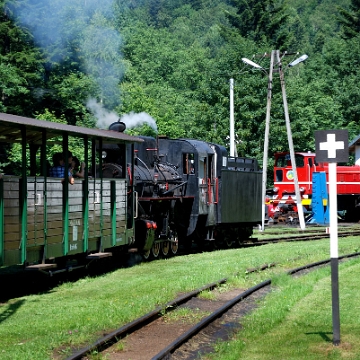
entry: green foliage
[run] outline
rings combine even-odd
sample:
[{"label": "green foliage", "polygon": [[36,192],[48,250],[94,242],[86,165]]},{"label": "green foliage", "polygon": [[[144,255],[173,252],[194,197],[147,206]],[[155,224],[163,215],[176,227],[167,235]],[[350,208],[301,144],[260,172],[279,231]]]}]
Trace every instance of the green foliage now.
[{"label": "green foliage", "polygon": [[[261,163],[263,150],[268,80],[266,75],[243,64],[242,57],[251,58],[267,70],[269,66],[269,57],[256,54],[267,54],[276,49],[285,50],[294,55],[284,57],[286,89],[295,150],[314,150],[314,129],[348,128],[351,139],[360,133],[360,92],[358,88],[360,44],[357,26],[359,2],[354,0],[294,0],[290,1],[230,0],[123,1],[104,0],[100,6],[95,0],[55,0],[51,2],[28,0],[0,0],[3,11],[0,16],[0,73],[2,80],[0,87],[0,111],[30,116],[39,115],[52,120],[59,119],[70,124],[94,126],[95,122],[85,106],[89,98],[94,98],[108,110],[115,110],[120,116],[131,113],[148,113],[156,122],[159,134],[171,137],[188,137],[211,141],[228,146],[226,138],[229,134],[229,78],[235,79],[234,98],[235,131],[238,155],[256,157]],[[288,145],[279,77],[274,73],[271,111],[269,157],[276,151],[286,150]],[[286,68],[286,64],[296,57],[296,52],[309,54],[308,61],[293,68]],[[127,129],[127,133],[153,135],[155,130],[146,125],[139,128]],[[75,144],[71,144],[71,150],[78,151]],[[268,173],[272,174],[270,160]]]},{"label": "green foliage", "polygon": [[360,0],[351,0],[351,2],[348,10],[340,6],[338,8],[340,14],[339,15],[338,20],[342,26],[342,34],[343,38],[347,39],[351,39],[359,36],[360,30]]},{"label": "green foliage", "polygon": [[238,30],[241,36],[251,39],[257,43],[266,43],[270,44],[277,49],[286,50],[290,43],[292,34],[287,30],[286,26],[289,16],[285,1],[277,2],[270,0],[265,0],[261,1],[257,0],[230,0],[230,4],[234,6],[234,12],[228,12],[227,15],[232,26]]},{"label": "green foliage", "polygon": [[43,64],[40,51],[34,47],[31,35],[28,31],[20,29],[11,19],[11,3],[4,0],[0,0],[0,6],[3,10],[0,14],[0,75],[1,79],[0,88],[0,111],[14,113],[20,112],[24,114],[30,114],[32,109],[37,106],[38,102],[36,101],[37,91],[41,86],[42,80],[42,66]]}]

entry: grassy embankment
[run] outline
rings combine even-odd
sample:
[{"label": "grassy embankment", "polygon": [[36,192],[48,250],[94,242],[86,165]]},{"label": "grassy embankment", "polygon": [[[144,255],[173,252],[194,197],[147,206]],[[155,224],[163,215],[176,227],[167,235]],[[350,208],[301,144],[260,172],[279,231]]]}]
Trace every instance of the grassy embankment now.
[{"label": "grassy embankment", "polygon": [[[281,243],[253,248],[222,251],[186,256],[140,264],[131,268],[121,269],[97,278],[86,278],[74,283],[66,283],[45,294],[14,299],[0,306],[0,358],[12,360],[66,358],[70,353],[71,348],[89,344],[105,333],[115,329],[176,297],[179,293],[191,290],[224,277],[230,277],[228,286],[248,288],[266,279],[276,277],[276,291],[269,295],[256,311],[247,318],[243,331],[237,337],[236,341],[217,346],[216,359],[239,359],[243,356],[248,359],[301,359],[305,352],[312,354],[312,359],[343,358],[355,359],[360,349],[360,331],[357,310],[358,302],[355,288],[360,268],[356,259],[340,266],[340,289],[342,336],[344,344],[334,349],[331,343],[332,334],[329,268],[322,269],[295,280],[282,275],[286,270],[312,262],[329,258],[329,239],[311,242]],[[360,240],[355,237],[339,239],[339,255],[360,251]],[[246,269],[276,262],[277,266],[260,273],[246,274]]]}]

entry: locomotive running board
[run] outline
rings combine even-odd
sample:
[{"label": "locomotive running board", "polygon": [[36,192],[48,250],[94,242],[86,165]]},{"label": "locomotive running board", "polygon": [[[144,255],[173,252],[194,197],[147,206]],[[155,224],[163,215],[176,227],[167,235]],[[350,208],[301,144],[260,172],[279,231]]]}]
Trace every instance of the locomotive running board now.
[{"label": "locomotive running board", "polygon": [[94,260],[112,256],[112,253],[110,252],[98,252],[100,253],[95,253],[87,255],[87,257],[85,258],[89,259]]},{"label": "locomotive running board", "polygon": [[36,265],[31,265],[26,267],[25,270],[30,271],[45,271],[45,270],[57,268],[57,264],[34,264]]}]

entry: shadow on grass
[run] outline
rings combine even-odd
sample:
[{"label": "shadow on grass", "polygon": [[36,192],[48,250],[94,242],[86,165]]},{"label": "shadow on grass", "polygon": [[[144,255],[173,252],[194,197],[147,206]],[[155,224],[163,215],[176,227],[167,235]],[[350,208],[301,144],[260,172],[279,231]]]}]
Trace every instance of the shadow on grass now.
[{"label": "shadow on grass", "polygon": [[130,267],[141,263],[142,257],[137,254],[130,254],[126,256],[114,256],[107,259],[95,260],[89,266],[72,271],[68,271],[50,276],[47,274],[39,272],[29,272],[25,271],[20,267],[6,267],[0,271],[0,285],[1,283],[0,301],[5,303],[11,299],[31,295],[48,293],[58,286],[64,283],[75,282],[84,277],[97,277],[125,267]]},{"label": "shadow on grass", "polygon": [[333,335],[333,333],[331,332],[307,332],[309,333],[305,333],[305,335],[319,335],[324,341],[328,342],[332,342],[334,340],[328,336],[327,336],[328,334]]},{"label": "shadow on grass", "polygon": [[1,323],[6,320],[10,317],[15,314],[18,309],[25,303],[25,299],[21,299],[13,303],[3,306],[5,308],[3,309],[0,308],[0,323]]}]

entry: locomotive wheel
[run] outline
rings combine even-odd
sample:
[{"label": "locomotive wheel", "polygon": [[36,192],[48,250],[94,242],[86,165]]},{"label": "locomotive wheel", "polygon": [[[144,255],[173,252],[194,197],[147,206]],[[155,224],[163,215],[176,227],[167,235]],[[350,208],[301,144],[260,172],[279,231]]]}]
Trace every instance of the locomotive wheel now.
[{"label": "locomotive wheel", "polygon": [[165,241],[161,243],[161,251],[163,256],[168,256],[170,248],[170,243],[169,241]]},{"label": "locomotive wheel", "polygon": [[242,246],[243,245],[245,240],[249,239],[252,234],[252,228],[246,227],[248,228],[239,228],[238,231],[237,244],[238,246]]},{"label": "locomotive wheel", "polygon": [[156,258],[159,256],[160,250],[160,243],[156,242],[155,242],[152,247],[151,250],[152,255],[155,259]]},{"label": "locomotive wheel", "polygon": [[225,243],[226,248],[232,248],[233,244],[233,240],[232,240],[228,238],[226,238]]},{"label": "locomotive wheel", "polygon": [[142,254],[145,260],[148,260],[150,256],[150,251],[151,253],[150,249],[148,250],[143,252],[143,254]]},{"label": "locomotive wheel", "polygon": [[174,256],[178,251],[179,246],[177,234],[174,232],[173,231],[171,238],[171,240],[174,240],[170,242],[171,246],[171,251]]}]

